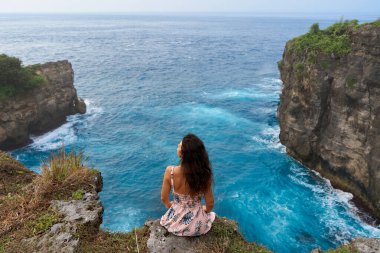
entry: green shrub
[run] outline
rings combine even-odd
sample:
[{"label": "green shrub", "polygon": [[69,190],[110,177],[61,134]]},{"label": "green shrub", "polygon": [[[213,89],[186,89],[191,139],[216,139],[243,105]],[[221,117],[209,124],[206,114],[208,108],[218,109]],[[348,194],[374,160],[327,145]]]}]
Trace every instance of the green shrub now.
[{"label": "green shrub", "polygon": [[360,26],[371,25],[376,26],[380,26],[380,18],[372,22],[366,22],[360,25]]},{"label": "green shrub", "polygon": [[13,96],[20,92],[24,92],[29,89],[40,85],[46,82],[43,76],[36,73],[40,65],[35,65],[24,67],[22,64],[21,60],[15,57],[8,56],[4,54],[0,54],[0,99]]},{"label": "green shrub", "polygon": [[58,219],[58,215],[50,211],[47,212],[43,214],[35,220],[34,220],[29,223],[29,227],[33,235],[41,234],[49,229],[56,223]]},{"label": "green shrub", "polygon": [[328,35],[335,36],[341,36],[347,34],[348,31],[359,27],[358,20],[344,20],[342,19],[338,22],[337,22],[334,24],[325,29],[325,33]]},{"label": "green shrub", "polygon": [[319,24],[318,23],[314,23],[310,28],[309,33],[314,34],[318,33],[319,32],[320,32]]},{"label": "green shrub", "polygon": [[338,56],[342,56],[347,54],[352,51],[351,44],[351,40],[349,35],[349,31],[355,29],[359,26],[357,20],[345,21],[342,20],[334,24],[324,30],[320,30],[318,23],[314,23],[310,28],[309,32],[305,34],[295,38],[290,42],[290,50],[297,53],[301,53],[306,52],[307,54],[321,52],[329,54],[334,54]]},{"label": "green shrub", "polygon": [[72,198],[75,200],[79,200],[83,199],[83,197],[85,193],[86,192],[82,189],[80,189],[72,193]]}]

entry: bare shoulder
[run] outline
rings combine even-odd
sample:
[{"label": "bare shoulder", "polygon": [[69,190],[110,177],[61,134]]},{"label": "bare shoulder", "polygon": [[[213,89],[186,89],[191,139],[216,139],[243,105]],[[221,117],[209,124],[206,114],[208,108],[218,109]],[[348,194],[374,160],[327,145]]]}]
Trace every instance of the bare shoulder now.
[{"label": "bare shoulder", "polygon": [[168,174],[166,173],[170,174],[172,167],[176,167],[172,165],[170,165],[166,167],[165,174]]}]

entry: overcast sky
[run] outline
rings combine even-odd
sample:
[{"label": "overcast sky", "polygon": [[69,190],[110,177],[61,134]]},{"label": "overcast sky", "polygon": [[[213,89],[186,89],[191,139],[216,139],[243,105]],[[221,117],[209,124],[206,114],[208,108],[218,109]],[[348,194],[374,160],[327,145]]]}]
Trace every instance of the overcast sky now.
[{"label": "overcast sky", "polygon": [[249,12],[253,13],[272,12],[303,12],[314,13],[318,12],[331,13],[341,13],[342,15],[346,13],[380,13],[380,0],[0,0],[0,12],[103,12]]}]

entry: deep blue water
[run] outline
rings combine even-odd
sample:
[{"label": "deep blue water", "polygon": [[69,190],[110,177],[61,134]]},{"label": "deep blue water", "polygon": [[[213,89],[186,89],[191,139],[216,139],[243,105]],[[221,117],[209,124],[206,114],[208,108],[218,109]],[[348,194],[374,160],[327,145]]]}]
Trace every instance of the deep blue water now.
[{"label": "deep blue water", "polygon": [[[380,229],[365,224],[357,217],[357,210],[349,201],[353,195],[332,188],[329,183],[288,156],[279,142],[279,129],[276,113],[282,85],[276,63],[281,58],[286,41],[307,31],[311,24],[317,21],[324,27],[339,19],[260,17],[184,16],[110,15],[9,15],[1,14],[0,19],[0,52],[19,57],[27,64],[68,59],[73,65],[75,73],[75,85],[79,94],[88,104],[88,114],[70,116],[67,124],[47,134],[34,138],[34,143],[11,153],[30,167],[37,171],[41,160],[47,158],[50,152],[57,150],[63,141],[69,150],[73,145],[83,149],[89,158],[87,163],[99,169],[104,176],[104,188],[100,196],[105,208],[103,228],[115,231],[128,231],[143,224],[147,218],[159,218],[166,210],[159,200],[163,173],[167,165],[179,163],[176,154],[176,145],[186,133],[193,132],[203,139],[208,149],[215,175],[215,210],[217,214],[237,220],[241,231],[247,240],[260,243],[279,253],[306,252],[318,246],[328,249],[357,236],[380,237]],[[363,17],[360,21],[367,21],[368,17]]]}]

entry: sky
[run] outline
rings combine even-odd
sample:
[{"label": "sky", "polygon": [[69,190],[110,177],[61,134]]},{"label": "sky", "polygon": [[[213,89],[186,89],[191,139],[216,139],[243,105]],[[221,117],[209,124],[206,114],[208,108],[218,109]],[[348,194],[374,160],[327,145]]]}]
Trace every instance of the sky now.
[{"label": "sky", "polygon": [[66,13],[81,12],[123,12],[127,13],[134,12],[200,12],[247,13],[270,13],[274,12],[289,13],[339,13],[342,15],[349,13],[365,13],[380,14],[380,0],[0,0],[0,13],[46,13],[44,12],[53,13],[62,12]]}]

